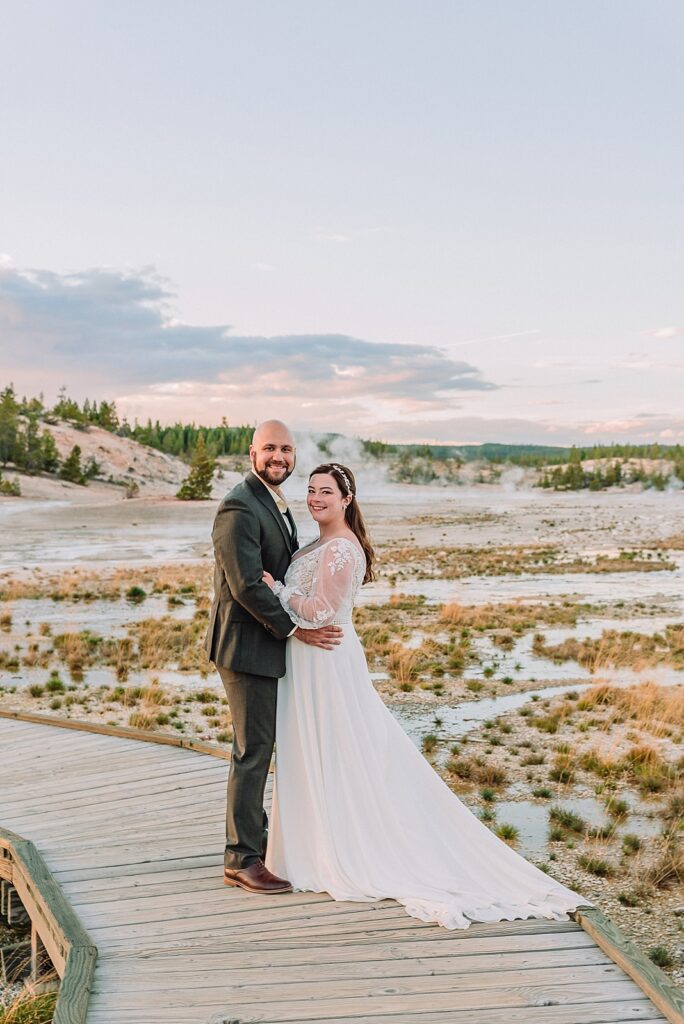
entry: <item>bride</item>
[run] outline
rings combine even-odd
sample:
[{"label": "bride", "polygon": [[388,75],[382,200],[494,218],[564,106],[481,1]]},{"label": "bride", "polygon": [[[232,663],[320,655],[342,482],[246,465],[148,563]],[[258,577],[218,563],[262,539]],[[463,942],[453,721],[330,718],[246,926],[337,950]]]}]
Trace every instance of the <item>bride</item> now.
[{"label": "bride", "polygon": [[320,538],[296,553],[282,583],[266,573],[264,577],[295,624],[306,629],[334,623],[344,625],[343,642],[333,651],[324,651],[291,637],[287,644],[286,673],[278,684],[275,787],[267,866],[274,874],[290,879],[295,889],[329,893],[334,900],[372,901],[391,898],[404,905],[409,915],[450,928],[467,928],[472,921],[487,922],[533,917],[561,919],[586,901],[535,867],[494,835],[447,787],[400,727],[373,687],[361,644],[352,624],[352,608],[361,585],[373,578],[373,552],[357,502],[352,470],[335,463],[317,466],[309,478],[307,505],[320,530]]}]

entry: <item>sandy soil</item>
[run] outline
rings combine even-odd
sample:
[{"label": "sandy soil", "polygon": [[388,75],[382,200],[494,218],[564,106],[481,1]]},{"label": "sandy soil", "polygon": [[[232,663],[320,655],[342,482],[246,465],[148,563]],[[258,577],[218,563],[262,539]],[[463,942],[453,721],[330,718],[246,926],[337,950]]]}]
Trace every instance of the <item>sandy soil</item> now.
[{"label": "sandy soil", "polygon": [[[551,544],[576,552],[610,552],[652,544],[684,529],[684,493],[663,493],[582,495],[525,490],[515,491],[484,485],[478,488],[414,487],[388,484],[360,501],[374,541],[379,544],[391,542],[423,546],[489,546]],[[2,555],[12,566],[81,562],[176,561],[210,554],[210,528],[217,502],[241,477],[230,472],[215,483],[215,498],[210,502],[178,502],[168,492],[123,501],[121,489],[95,482],[85,488],[52,479],[22,477],[22,498],[0,498],[0,525],[7,524],[0,541]],[[302,498],[306,482],[294,478],[286,486],[302,540],[312,536],[314,529]],[[88,545],[84,548],[78,533],[85,529]],[[148,458],[170,458],[145,449]],[[136,535],[145,533],[144,551]],[[178,484],[168,485],[172,493]]]}]

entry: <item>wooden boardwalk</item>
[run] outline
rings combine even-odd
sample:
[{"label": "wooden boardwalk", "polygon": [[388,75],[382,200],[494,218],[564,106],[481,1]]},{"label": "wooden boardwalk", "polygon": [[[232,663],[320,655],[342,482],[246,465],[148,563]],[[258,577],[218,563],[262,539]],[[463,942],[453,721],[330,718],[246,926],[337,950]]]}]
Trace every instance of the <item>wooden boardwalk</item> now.
[{"label": "wooden boardwalk", "polygon": [[202,753],[0,718],[0,824],[34,842],[99,951],[87,1024],[238,1024],[324,1021],[328,1024],[623,1024],[628,1021],[653,1024],[667,1020],[638,987],[576,922],[531,921],[472,926],[469,930],[452,932],[411,919],[391,900],[375,904],[333,902],[326,895],[294,894],[272,898],[246,894],[221,884],[226,762]]}]

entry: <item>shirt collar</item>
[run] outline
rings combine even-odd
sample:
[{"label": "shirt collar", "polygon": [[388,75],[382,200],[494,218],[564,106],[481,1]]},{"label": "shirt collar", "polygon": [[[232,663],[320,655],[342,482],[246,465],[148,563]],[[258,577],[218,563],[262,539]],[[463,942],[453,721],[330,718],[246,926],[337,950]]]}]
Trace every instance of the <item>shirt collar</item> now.
[{"label": "shirt collar", "polygon": [[286,514],[288,510],[288,506],[286,500],[279,494],[261,478],[259,478],[270,493],[278,509],[282,514]]}]

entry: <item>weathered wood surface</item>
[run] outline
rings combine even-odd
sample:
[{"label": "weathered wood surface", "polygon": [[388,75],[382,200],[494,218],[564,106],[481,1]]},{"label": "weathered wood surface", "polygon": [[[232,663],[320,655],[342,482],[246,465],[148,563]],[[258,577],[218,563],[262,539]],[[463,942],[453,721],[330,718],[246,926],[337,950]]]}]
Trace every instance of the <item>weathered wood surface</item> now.
[{"label": "weathered wood surface", "polygon": [[[0,852],[2,856],[2,884],[5,894],[18,899],[31,922],[29,983],[34,992],[46,991],[57,985],[57,975],[61,981],[53,1019],[55,1024],[85,1024],[94,972],[96,949],[34,844],[30,840],[0,826]],[[2,907],[12,924],[11,905]]]},{"label": "weathered wood surface", "polygon": [[334,903],[324,893],[260,897],[222,886],[222,858],[226,763],[204,753],[159,745],[152,747],[124,737],[47,728],[41,723],[0,719],[0,824],[33,840],[99,952],[87,1018],[88,1024],[233,1024],[324,1021],[328,1024],[620,1024],[631,1020],[649,1024],[668,1020],[627,973],[629,950],[621,964],[575,922],[526,921],[474,926],[454,933],[412,919],[395,903]]}]

